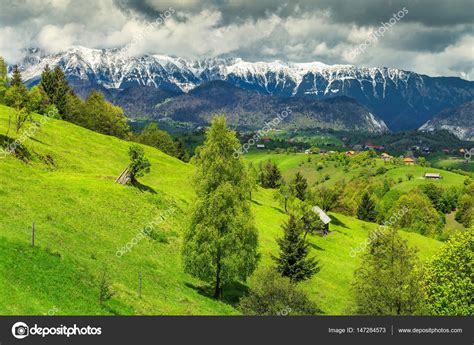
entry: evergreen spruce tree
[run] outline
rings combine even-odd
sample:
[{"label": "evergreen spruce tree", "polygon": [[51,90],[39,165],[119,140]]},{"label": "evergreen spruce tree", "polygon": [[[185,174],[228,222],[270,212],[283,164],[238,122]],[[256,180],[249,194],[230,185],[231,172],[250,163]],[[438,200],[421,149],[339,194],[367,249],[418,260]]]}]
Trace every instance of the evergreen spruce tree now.
[{"label": "evergreen spruce tree", "polygon": [[302,236],[303,232],[303,224],[292,215],[290,215],[288,222],[282,226],[284,232],[284,236],[276,240],[280,249],[280,253],[278,257],[272,256],[273,260],[276,262],[278,271],[282,276],[287,277],[294,283],[309,279],[313,275],[319,271],[318,262],[313,258],[308,257],[309,251],[309,247],[305,240]]},{"label": "evergreen spruce tree", "polygon": [[306,197],[306,194],[308,186],[307,180],[303,176],[300,172],[296,172],[295,178],[292,183],[292,188],[294,192],[295,197],[302,201],[304,201]]},{"label": "evergreen spruce tree", "polygon": [[52,72],[54,81],[54,85],[53,102],[55,104],[61,115],[64,115],[67,101],[67,94],[71,92],[71,90],[67,81],[64,73],[60,67],[56,66]]},{"label": "evergreen spruce tree", "polygon": [[183,246],[183,262],[185,271],[193,276],[214,286],[214,296],[219,299],[222,295],[222,286],[235,281],[244,280],[251,275],[257,266],[259,256],[257,252],[258,241],[258,232],[255,226],[250,207],[249,196],[251,185],[247,180],[248,176],[247,170],[242,158],[234,159],[233,154],[235,149],[239,148],[239,142],[234,132],[227,128],[225,117],[221,116],[213,119],[211,128],[207,132],[204,145],[197,150],[195,158],[196,172],[194,181],[197,197],[194,207],[189,228],[185,232]]},{"label": "evergreen spruce tree", "polygon": [[40,84],[42,88],[46,93],[51,101],[54,101],[55,86],[55,82],[53,74],[48,64],[47,63],[41,75],[41,77]]},{"label": "evergreen spruce tree", "polygon": [[374,203],[367,192],[363,194],[360,205],[359,206],[357,212],[357,217],[358,219],[370,222],[375,222],[377,218],[377,214],[375,209],[375,205]]},{"label": "evergreen spruce tree", "polygon": [[281,173],[276,164],[273,164],[269,159],[264,166],[260,166],[260,179],[262,187],[267,188],[278,188],[281,184],[281,177],[282,179]]},{"label": "evergreen spruce tree", "polygon": [[13,70],[12,77],[10,82],[10,86],[13,87],[19,87],[24,84],[23,83],[20,71],[19,70],[17,65],[16,64]]}]

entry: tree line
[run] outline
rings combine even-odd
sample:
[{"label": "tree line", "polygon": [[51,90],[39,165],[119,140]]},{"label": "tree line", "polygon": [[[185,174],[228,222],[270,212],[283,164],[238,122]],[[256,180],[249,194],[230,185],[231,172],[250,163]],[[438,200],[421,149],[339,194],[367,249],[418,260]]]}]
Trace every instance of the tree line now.
[{"label": "tree line", "polygon": [[166,153],[185,161],[189,160],[189,155],[182,141],[175,140],[165,131],[159,129],[155,123],[148,124],[140,133],[133,133],[130,129],[128,122],[122,108],[107,101],[102,93],[93,89],[84,100],[77,95],[69,84],[62,69],[58,65],[51,69],[47,64],[43,70],[39,83],[28,90],[24,83],[18,66],[14,66],[11,79],[8,76],[5,61],[0,56],[0,102],[12,107],[16,110],[9,120],[9,124],[6,136],[10,135],[10,128],[18,133],[26,122],[31,119],[31,114],[35,113],[57,119],[61,119],[102,134],[114,136],[126,140],[133,141],[157,148]]}]

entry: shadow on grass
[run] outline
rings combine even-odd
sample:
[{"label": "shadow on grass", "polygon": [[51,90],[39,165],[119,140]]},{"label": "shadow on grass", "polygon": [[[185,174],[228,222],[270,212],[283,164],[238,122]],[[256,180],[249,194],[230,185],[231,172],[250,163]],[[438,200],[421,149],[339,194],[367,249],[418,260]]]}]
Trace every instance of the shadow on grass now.
[{"label": "shadow on grass", "polygon": [[[249,293],[249,288],[243,284],[238,282],[234,282],[234,283],[223,286],[222,296],[220,301],[235,307],[238,305],[240,298]],[[186,286],[196,291],[203,296],[214,299],[214,289],[209,286],[201,286],[195,285],[191,283],[185,283]]]},{"label": "shadow on grass", "polygon": [[310,242],[308,243],[310,247],[316,250],[325,251],[325,249],[313,243]]},{"label": "shadow on grass", "polygon": [[280,208],[272,206],[273,209],[282,214],[287,214]]},{"label": "shadow on grass", "polygon": [[44,143],[44,142],[39,140],[32,137],[29,137],[30,140],[40,143],[46,146],[51,146],[48,144]]},{"label": "shadow on grass", "polygon": [[[25,146],[24,147],[21,143],[15,142],[15,139],[6,136],[2,134],[0,134],[0,148],[17,158],[25,162],[31,159],[32,155]],[[1,156],[3,157],[3,152],[2,150]],[[13,153],[12,151],[13,148]]]},{"label": "shadow on grass", "polygon": [[344,228],[345,228],[349,229],[348,228],[345,223],[344,223],[338,219],[338,218],[333,215],[331,215],[332,222],[331,223],[335,225],[340,226]]},{"label": "shadow on grass", "polygon": [[149,192],[152,194],[157,194],[157,193],[152,187],[142,184],[138,181],[137,181],[133,183],[130,183],[130,185],[136,188],[142,192]]},{"label": "shadow on grass", "polygon": [[259,202],[255,200],[251,200],[251,202],[256,204],[260,206],[262,206],[262,203]]}]

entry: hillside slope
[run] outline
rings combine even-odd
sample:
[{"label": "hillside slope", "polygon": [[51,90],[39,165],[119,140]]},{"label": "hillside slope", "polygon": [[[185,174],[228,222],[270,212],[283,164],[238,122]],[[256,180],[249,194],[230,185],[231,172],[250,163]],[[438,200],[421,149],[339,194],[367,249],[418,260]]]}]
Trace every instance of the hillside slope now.
[{"label": "hillside slope", "polygon": [[[26,162],[9,156],[0,160],[0,314],[70,314],[81,315],[110,314],[225,315],[238,313],[232,304],[243,289],[228,289],[223,303],[211,299],[202,284],[183,273],[180,258],[181,233],[186,224],[194,194],[189,181],[194,171],[192,166],[170,157],[151,147],[143,147],[152,164],[151,173],[140,179],[143,185],[141,189],[118,185],[114,181],[127,164],[129,143],[112,137],[101,135],[60,120],[50,120],[25,143],[31,159]],[[326,314],[340,314],[346,312],[350,301],[350,281],[359,258],[350,258],[350,250],[366,238],[368,229],[377,226],[338,215],[332,215],[339,220],[334,225],[330,236],[323,238],[313,237],[314,253],[321,262],[321,272],[304,284],[311,297],[317,301]],[[272,198],[272,191],[260,189],[255,195],[252,205],[260,235],[260,245],[263,256],[260,267],[271,264],[270,253],[276,254],[275,237],[281,236],[280,224],[287,218]],[[441,243],[416,234],[404,233],[412,245],[419,247],[421,257],[426,258],[435,252]],[[134,240],[141,230],[161,215],[165,218],[155,228],[153,238],[138,239],[131,250],[118,257],[115,252]],[[98,302],[100,274],[105,268],[108,272],[114,296],[102,307]],[[12,109],[0,105],[0,133],[5,133],[9,114]],[[35,222],[35,247],[30,246],[31,226]],[[140,272],[143,278],[142,298],[138,296]],[[39,121],[40,117],[34,114],[33,121]]]},{"label": "hillside slope", "polygon": [[229,123],[240,128],[257,130],[261,129],[284,111],[290,109],[292,113],[286,117],[278,124],[277,128],[331,128],[336,130],[363,131],[373,133],[381,133],[389,131],[386,125],[381,119],[374,115],[365,107],[348,97],[339,97],[323,100],[313,100],[300,97],[288,98],[282,98],[241,89],[221,81],[214,81],[202,85],[185,94],[175,97],[155,106],[154,113],[156,118],[165,117],[170,117],[175,120],[203,124],[208,124],[216,113],[226,114]]},{"label": "hillside slope", "polygon": [[474,101],[464,103],[460,106],[454,108],[450,108],[443,111],[436,115],[433,119],[428,121],[419,128],[420,131],[431,131],[445,129],[452,133],[462,140],[467,140],[474,141]]}]

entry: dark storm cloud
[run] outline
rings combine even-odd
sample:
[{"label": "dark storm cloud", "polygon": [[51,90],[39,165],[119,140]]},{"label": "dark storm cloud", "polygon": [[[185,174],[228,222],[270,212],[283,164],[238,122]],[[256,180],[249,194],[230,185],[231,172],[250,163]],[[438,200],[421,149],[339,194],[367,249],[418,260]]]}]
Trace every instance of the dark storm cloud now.
[{"label": "dark storm cloud", "polygon": [[441,26],[472,23],[474,4],[473,0],[458,0],[454,1],[440,0],[418,0],[402,1],[390,0],[386,1],[376,0],[296,0],[202,0],[197,1],[189,0],[176,1],[168,0],[114,0],[124,10],[134,10],[150,18],[171,6],[179,10],[196,13],[209,8],[218,8],[223,14],[223,25],[243,19],[258,19],[272,14],[276,14],[284,18],[297,14],[328,10],[335,21],[342,23],[353,23],[359,25],[377,25],[382,20],[397,12],[405,6],[411,15],[405,19],[409,22],[414,22],[429,26]]},{"label": "dark storm cloud", "polygon": [[[99,0],[0,0],[0,53],[10,62],[20,61],[24,48],[38,47],[48,52],[56,52],[78,45],[94,48],[124,47],[137,37],[144,36],[134,45],[132,53],[136,55],[147,53],[180,56],[191,58],[234,56],[254,61],[272,61],[276,59],[297,62],[319,61],[329,64],[347,63],[368,66],[382,66],[395,67],[435,75],[455,75],[473,79],[474,75],[472,63],[474,39],[472,17],[474,13],[473,0],[352,0]],[[407,13],[380,38],[355,57],[347,53],[362,43],[385,22],[404,7]],[[163,23],[150,29],[150,25],[171,7],[174,11],[172,16]]]}]

